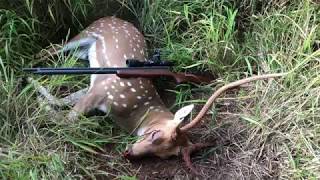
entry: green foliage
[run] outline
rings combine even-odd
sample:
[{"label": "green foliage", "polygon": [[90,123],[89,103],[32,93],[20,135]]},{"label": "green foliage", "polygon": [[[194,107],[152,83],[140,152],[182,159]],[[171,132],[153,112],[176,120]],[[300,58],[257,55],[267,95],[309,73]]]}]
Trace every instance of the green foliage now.
[{"label": "green foliage", "polygon": [[197,1],[144,1],[143,10],[137,15],[142,23],[146,36],[149,37],[151,47],[161,47],[164,57],[175,62],[177,70],[194,68],[199,69],[209,69],[214,73],[218,73],[224,70],[224,67],[232,62],[231,58],[237,54],[238,49],[236,42],[236,38],[235,19],[237,15],[237,11],[235,7],[224,1],[216,1],[201,0]]},{"label": "green foliage", "polygon": [[13,11],[9,10],[5,10],[1,9],[0,12],[0,36],[1,40],[0,44],[2,48],[0,50],[0,55],[3,60],[4,65],[14,69],[22,67],[29,63],[32,59],[32,54],[35,50],[39,50],[41,48],[36,43],[39,36],[36,32],[36,28],[38,27],[38,23],[36,19],[30,18],[27,19],[19,16]]},{"label": "green foliage", "polygon": [[[148,40],[150,49],[161,48],[164,57],[175,62],[177,71],[194,70],[207,70],[219,76],[215,83],[207,86],[195,87],[188,85],[181,85],[174,90],[168,90],[176,94],[175,106],[183,106],[189,103],[203,104],[215,87],[250,74],[291,71],[291,75],[276,81],[257,82],[250,85],[249,91],[245,90],[238,94],[239,98],[236,104],[237,116],[247,127],[241,130],[248,133],[244,140],[231,142],[242,148],[241,152],[249,151],[255,155],[253,160],[263,164],[260,159],[268,156],[266,152],[274,152],[278,165],[274,176],[286,179],[319,179],[319,146],[319,116],[320,112],[319,103],[319,49],[315,49],[314,43],[320,40],[319,18],[320,8],[318,4],[311,1],[287,1],[273,0],[268,2],[258,0],[230,1],[188,0],[184,1],[172,0],[153,1],[118,1],[136,16]],[[104,117],[83,117],[79,123],[67,124],[62,121],[66,112],[52,114],[46,111],[44,106],[38,104],[34,87],[22,83],[25,76],[19,69],[37,64],[56,66],[73,66],[78,62],[72,57],[61,57],[43,62],[34,59],[34,55],[47,45],[49,40],[60,42],[69,35],[69,28],[75,33],[84,28],[83,24],[88,24],[87,17],[92,16],[95,2],[88,0],[71,1],[45,0],[26,0],[22,1],[8,1],[6,8],[0,10],[0,167],[0,179],[55,179],[94,178],[98,176],[126,179],[136,179],[137,172],[119,156],[125,145],[136,139],[126,135]],[[81,77],[60,76],[36,79],[42,84],[47,86],[52,93],[62,97],[62,88],[76,89],[85,86],[87,78]],[[214,118],[219,118],[219,113],[224,109],[217,106]],[[240,162],[247,167],[253,167],[250,162]],[[218,104],[222,105],[223,97]],[[251,102],[243,101],[249,98]],[[111,149],[110,144],[115,144]]]}]

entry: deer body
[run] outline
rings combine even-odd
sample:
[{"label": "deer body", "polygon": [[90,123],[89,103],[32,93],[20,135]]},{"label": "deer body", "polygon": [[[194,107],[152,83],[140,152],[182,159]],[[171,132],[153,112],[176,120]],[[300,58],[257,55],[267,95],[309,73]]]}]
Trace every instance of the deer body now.
[{"label": "deer body", "polygon": [[[168,141],[166,146],[167,150],[171,143],[175,147],[168,152],[162,148],[153,147],[159,145],[160,141],[164,142],[164,138],[170,139],[179,123],[181,118],[178,120],[174,120],[174,114],[169,111],[164,105],[151,81],[145,78],[120,78],[115,75],[107,74],[91,75],[90,86],[86,95],[76,103],[69,115],[69,119],[76,119],[79,114],[86,113],[92,109],[97,108],[109,114],[118,125],[130,133],[140,136],[150,133],[151,139],[138,142],[128,149],[127,155],[138,156],[148,153],[155,154],[162,157],[166,157],[172,155],[178,155],[180,149],[173,143]],[[91,67],[126,67],[126,59],[133,58],[145,61],[145,48],[146,44],[143,35],[130,23],[114,17],[106,17],[98,20],[93,23],[64,46],[63,51],[74,51],[74,55],[83,59],[89,60]],[[161,128],[164,132],[159,132]]]},{"label": "deer body", "polygon": [[[150,80],[141,78],[121,79],[115,75],[109,74],[104,75],[91,75],[91,84],[87,96],[80,101],[74,108],[74,110],[81,113],[85,113],[94,108],[98,108],[106,113],[110,109],[110,115],[121,127],[130,132],[134,131],[138,132],[139,121],[149,107],[151,111],[158,112],[163,112],[167,109],[163,108],[163,104],[152,84]],[[130,23],[114,17],[106,17],[98,20],[93,23],[82,32],[72,39],[70,42],[74,42],[81,39],[90,38],[94,38],[95,39],[88,48],[88,58],[90,63],[90,67],[126,67],[126,59],[133,58],[141,60],[145,60],[145,43],[143,35]]]}]

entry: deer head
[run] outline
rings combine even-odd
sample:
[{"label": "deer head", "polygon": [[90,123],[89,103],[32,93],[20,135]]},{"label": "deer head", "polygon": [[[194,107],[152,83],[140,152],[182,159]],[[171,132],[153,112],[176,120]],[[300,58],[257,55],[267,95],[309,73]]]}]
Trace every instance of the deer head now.
[{"label": "deer head", "polygon": [[[137,158],[146,155],[150,154],[155,155],[162,158],[166,158],[175,155],[179,155],[182,147],[187,147],[191,143],[188,139],[185,133],[182,133],[179,126],[184,119],[192,112],[194,105],[189,105],[178,110],[175,114],[172,119],[164,119],[147,128],[139,140],[132,145],[128,146],[124,154],[126,158],[131,159]],[[162,118],[161,116],[158,118]]]}]

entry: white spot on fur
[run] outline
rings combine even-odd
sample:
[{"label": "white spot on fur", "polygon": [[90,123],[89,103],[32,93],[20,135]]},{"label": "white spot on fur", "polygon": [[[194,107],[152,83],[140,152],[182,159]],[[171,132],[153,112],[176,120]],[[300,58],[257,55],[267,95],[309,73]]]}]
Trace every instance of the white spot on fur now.
[{"label": "white spot on fur", "polygon": [[129,89],[133,92],[136,92],[136,89],[132,88]]},{"label": "white spot on fur", "polygon": [[111,95],[109,95],[108,98],[109,99],[113,100],[113,96]]},{"label": "white spot on fur", "polygon": [[122,106],[126,108],[127,106],[127,104],[122,104]]},{"label": "white spot on fur", "polygon": [[115,86],[112,85],[111,88],[114,89],[115,89]]},{"label": "white spot on fur", "polygon": [[128,87],[129,86],[132,86],[131,82],[127,82]]},{"label": "white spot on fur", "polygon": [[142,99],[142,97],[141,96],[137,96],[137,99]]},{"label": "white spot on fur", "polygon": [[114,102],[112,103],[116,106],[120,105],[116,102]]},{"label": "white spot on fur", "polygon": [[120,94],[120,98],[123,98],[124,100],[125,96],[124,94]]},{"label": "white spot on fur", "polygon": [[124,59],[128,59],[127,58],[126,54],[123,55]]},{"label": "white spot on fur", "polygon": [[108,95],[112,94],[108,91],[107,94]]},{"label": "white spot on fur", "polygon": [[132,107],[135,109],[139,106],[136,104]]},{"label": "white spot on fur", "polygon": [[145,102],[144,105],[146,106],[150,104],[150,102]]},{"label": "white spot on fur", "polygon": [[148,90],[145,90],[145,93],[148,93]]},{"label": "white spot on fur", "polygon": [[150,100],[154,97],[149,96],[151,97],[148,97],[149,101]]},{"label": "white spot on fur", "polygon": [[103,87],[105,88],[103,89],[108,90],[108,87],[106,86]]},{"label": "white spot on fur", "polygon": [[124,87],[125,86],[124,82],[120,82],[120,86]]},{"label": "white spot on fur", "polygon": [[143,89],[144,88],[141,84],[140,88]]},{"label": "white spot on fur", "polygon": [[155,108],[154,106],[150,106],[150,108],[151,110]]}]

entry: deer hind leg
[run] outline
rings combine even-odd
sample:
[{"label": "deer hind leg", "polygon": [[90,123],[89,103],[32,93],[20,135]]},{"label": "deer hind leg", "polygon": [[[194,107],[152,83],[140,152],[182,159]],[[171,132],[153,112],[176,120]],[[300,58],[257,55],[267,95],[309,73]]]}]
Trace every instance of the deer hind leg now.
[{"label": "deer hind leg", "polygon": [[50,57],[51,56],[55,56],[62,53],[63,54],[72,54],[73,56],[83,60],[89,60],[88,57],[88,53],[89,49],[91,46],[96,40],[96,38],[94,37],[85,37],[79,38],[81,37],[77,37],[72,39],[71,40],[61,47],[61,45],[52,46],[52,47],[47,49],[46,51],[42,51],[35,55],[36,58],[42,60],[44,60]]},{"label": "deer hind leg", "polygon": [[79,39],[75,40],[72,40],[66,44],[64,46],[60,52],[67,53],[71,53],[76,57],[83,60],[89,60],[89,50],[96,41],[97,39],[94,37],[87,37]]}]

